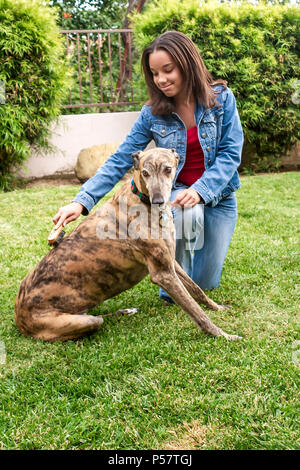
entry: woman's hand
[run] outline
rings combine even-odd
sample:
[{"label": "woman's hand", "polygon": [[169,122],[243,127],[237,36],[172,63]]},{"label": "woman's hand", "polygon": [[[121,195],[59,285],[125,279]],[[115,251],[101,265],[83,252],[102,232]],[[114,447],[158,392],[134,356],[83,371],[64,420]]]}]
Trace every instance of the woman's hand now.
[{"label": "woman's hand", "polygon": [[172,206],[178,205],[183,208],[184,207],[192,207],[201,201],[201,198],[199,194],[192,188],[188,188],[181,191],[179,191],[174,200],[171,204],[174,205]]},{"label": "woman's hand", "polygon": [[83,209],[83,205],[77,202],[73,202],[69,204],[60,208],[57,213],[53,218],[53,222],[56,224],[54,228],[58,228],[60,226],[64,226],[68,224],[70,222],[77,219],[80,215],[81,214]]}]

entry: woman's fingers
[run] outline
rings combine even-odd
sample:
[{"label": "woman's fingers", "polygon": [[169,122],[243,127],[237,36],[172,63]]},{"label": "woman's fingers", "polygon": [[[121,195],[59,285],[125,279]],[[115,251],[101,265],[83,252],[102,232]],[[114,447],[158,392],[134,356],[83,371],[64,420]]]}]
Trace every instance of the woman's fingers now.
[{"label": "woman's fingers", "polygon": [[60,226],[64,226],[65,225],[64,222],[66,218],[65,214],[62,214],[58,219],[54,228],[56,229],[57,228]]},{"label": "woman's fingers", "polygon": [[77,219],[78,216],[75,214],[71,215],[69,217],[65,218],[63,222],[63,226],[67,225],[70,222]]},{"label": "woman's fingers", "polygon": [[177,205],[181,206],[182,204],[182,199],[184,198],[186,191],[187,190],[181,190],[183,191],[179,191],[176,196],[174,200],[173,202],[172,200],[172,205]]},{"label": "woman's fingers", "polygon": [[54,216],[53,221],[56,225],[55,224],[55,228],[59,228],[57,227],[62,226],[67,225],[63,222],[73,213],[69,210],[71,209],[60,208],[57,214]]},{"label": "woman's fingers", "polygon": [[192,188],[188,188],[179,192],[176,196],[176,197],[172,203],[172,205],[178,205],[181,207],[192,207],[199,202],[200,202],[200,197],[198,193],[193,189]]},{"label": "woman's fingers", "polygon": [[60,208],[56,215],[53,218],[53,222],[56,224],[54,228],[56,229],[57,228],[62,225],[63,222],[65,218],[63,214],[62,208]]},{"label": "woman's fingers", "polygon": [[83,207],[80,203],[75,202],[60,208],[53,218],[54,225],[55,224],[56,224],[54,228],[58,228],[60,226],[64,226],[68,224],[70,222],[78,218],[82,211]]}]

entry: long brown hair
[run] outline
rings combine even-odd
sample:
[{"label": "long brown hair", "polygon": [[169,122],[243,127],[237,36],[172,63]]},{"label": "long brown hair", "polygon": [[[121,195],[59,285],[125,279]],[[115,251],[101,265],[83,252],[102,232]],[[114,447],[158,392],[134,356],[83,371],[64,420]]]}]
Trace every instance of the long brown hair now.
[{"label": "long brown hair", "polygon": [[193,41],[183,33],[176,31],[167,31],[159,36],[148,46],[145,49],[142,56],[142,65],[150,99],[148,103],[152,108],[153,115],[164,115],[171,114],[175,109],[175,104],[173,99],[166,96],[155,84],[153,80],[153,75],[149,66],[149,58],[150,54],[158,50],[164,50],[169,53],[181,72],[186,89],[188,94],[192,95],[203,107],[209,108],[218,103],[215,96],[216,92],[211,88],[215,85],[222,85],[226,88],[227,82],[221,79],[215,80],[207,69]]}]

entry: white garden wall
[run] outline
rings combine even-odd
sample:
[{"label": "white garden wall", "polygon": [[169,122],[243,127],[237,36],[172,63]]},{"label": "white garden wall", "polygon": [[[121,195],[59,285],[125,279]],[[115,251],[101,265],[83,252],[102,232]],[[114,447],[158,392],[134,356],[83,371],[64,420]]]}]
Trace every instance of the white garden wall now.
[{"label": "white garden wall", "polygon": [[[25,164],[26,168],[18,171],[16,175],[28,179],[59,175],[73,174],[78,155],[81,149],[87,148],[96,145],[115,143],[120,143],[124,140],[132,125],[138,116],[140,112],[115,112],[111,113],[84,114],[76,115],[65,115],[60,117],[57,125],[53,127],[51,142],[56,149],[53,153],[44,155],[41,153],[34,153]],[[287,156],[282,157],[282,164],[287,168],[299,168],[300,164],[300,142],[292,148]]]},{"label": "white garden wall", "polygon": [[18,176],[29,179],[55,175],[73,173],[77,158],[81,149],[90,147],[94,145],[122,142],[139,114],[139,112],[116,112],[112,113],[107,113],[68,115],[61,116],[57,125],[53,127],[51,142],[57,150],[50,154],[33,153],[26,163],[26,168],[17,172]]}]

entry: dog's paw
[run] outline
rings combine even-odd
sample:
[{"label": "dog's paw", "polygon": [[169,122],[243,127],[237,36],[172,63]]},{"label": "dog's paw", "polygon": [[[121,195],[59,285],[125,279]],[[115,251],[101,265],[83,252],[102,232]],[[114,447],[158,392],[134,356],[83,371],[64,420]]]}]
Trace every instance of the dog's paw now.
[{"label": "dog's paw", "polygon": [[236,335],[232,335],[225,333],[223,333],[223,336],[227,339],[225,340],[232,341],[239,341],[243,339],[241,336]]},{"label": "dog's paw", "polygon": [[127,315],[129,316],[135,314],[139,311],[139,308],[130,308],[126,309],[120,309],[114,313],[121,315]]},{"label": "dog's paw", "polygon": [[230,309],[232,306],[229,304],[225,304],[227,305],[218,305],[219,309],[218,310],[220,311]]}]

